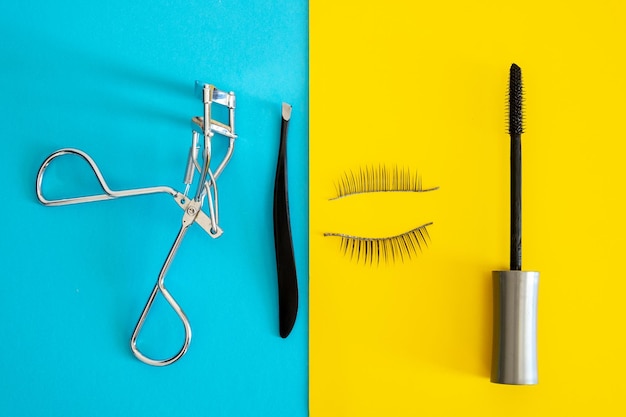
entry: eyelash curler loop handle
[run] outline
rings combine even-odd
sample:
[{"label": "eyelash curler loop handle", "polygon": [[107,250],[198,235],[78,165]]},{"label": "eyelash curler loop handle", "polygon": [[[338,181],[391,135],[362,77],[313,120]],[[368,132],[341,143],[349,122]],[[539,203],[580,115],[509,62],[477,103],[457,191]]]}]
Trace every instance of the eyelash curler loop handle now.
[{"label": "eyelash curler loop handle", "polygon": [[[140,361],[153,366],[166,366],[175,362],[185,354],[191,341],[191,327],[188,319],[182,309],[165,287],[164,282],[166,274],[173,259],[188,228],[194,221],[200,209],[200,202],[192,202],[188,207],[183,217],[182,223],[181,227],[164,263],[159,274],[157,281],[141,314],[136,325],[130,340],[130,344],[132,352]],[[159,360],[150,358],[143,354],[136,345],[137,339],[149,312],[159,291],[170,305],[179,317],[184,327],[185,333],[184,341],[178,353],[167,359]]]}]

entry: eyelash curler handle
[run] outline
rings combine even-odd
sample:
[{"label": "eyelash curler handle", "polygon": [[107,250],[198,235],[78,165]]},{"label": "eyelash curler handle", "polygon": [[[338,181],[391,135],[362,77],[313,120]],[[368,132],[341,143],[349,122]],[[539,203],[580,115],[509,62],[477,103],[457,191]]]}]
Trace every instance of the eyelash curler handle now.
[{"label": "eyelash curler handle", "polygon": [[279,150],[275,181],[273,214],[274,226],[274,236],[276,256],[278,285],[279,313],[279,322],[280,336],[286,338],[290,333],[295,323],[298,307],[298,285],[291,233],[288,198],[287,175],[287,161],[286,148],[288,125],[291,114],[291,106],[286,103],[282,103],[282,119]]}]

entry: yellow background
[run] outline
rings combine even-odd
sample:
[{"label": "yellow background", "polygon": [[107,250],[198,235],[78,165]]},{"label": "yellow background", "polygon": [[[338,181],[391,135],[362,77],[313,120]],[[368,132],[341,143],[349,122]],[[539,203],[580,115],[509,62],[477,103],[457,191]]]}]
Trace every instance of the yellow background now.
[{"label": "yellow background", "polygon": [[[315,0],[310,2],[310,407],[311,416],[489,416],[626,415],[626,277],[621,264],[625,257],[624,170],[626,111],[625,52],[626,2],[567,2],[563,1],[483,2],[337,1]],[[492,313],[491,271],[508,267],[509,138],[506,132],[505,103],[510,63],[521,65],[525,92],[525,133],[523,137],[523,269],[541,271],[538,332],[539,384],[535,387],[490,384]],[[382,237],[403,232],[429,221],[432,241],[423,254],[408,262],[366,267],[341,254],[338,238],[323,237],[324,231]],[[366,195],[331,201],[336,181],[344,171],[378,163],[420,171],[425,186],[440,186],[438,191],[414,195]]]}]

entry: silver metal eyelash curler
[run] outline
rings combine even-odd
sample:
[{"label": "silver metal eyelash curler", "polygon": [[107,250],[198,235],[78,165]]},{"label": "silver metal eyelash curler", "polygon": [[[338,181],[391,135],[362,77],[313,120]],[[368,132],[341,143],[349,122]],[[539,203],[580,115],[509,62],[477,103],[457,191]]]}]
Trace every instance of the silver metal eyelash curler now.
[{"label": "silver metal eyelash curler", "polygon": [[[115,191],[110,189],[94,160],[86,153],[78,149],[68,148],[61,149],[48,156],[39,168],[36,181],[36,193],[40,202],[47,206],[56,206],[92,202],[134,196],[161,193],[169,194],[184,212],[181,226],[162,267],[155,285],[133,331],[130,341],[131,350],[139,360],[152,366],[165,366],[174,363],[186,353],[191,340],[191,329],[188,319],[180,306],[165,287],[165,277],[172,261],[188,229],[195,222],[213,238],[221,236],[223,230],[219,227],[218,204],[218,190],[216,181],[230,160],[236,139],[234,114],[235,106],[235,94],[231,92],[227,93],[216,88],[212,85],[196,81],[194,93],[202,99],[204,106],[204,116],[192,117],[192,139],[184,179],[185,191],[181,193],[168,186],[162,186]],[[176,313],[184,326],[185,336],[183,344],[177,354],[167,359],[152,359],[142,353],[137,346],[137,339],[155,299],[160,292]],[[42,184],[45,171],[53,160],[64,155],[77,155],[88,163],[96,176],[105,194],[49,200],[44,197],[42,191]],[[228,138],[229,142],[225,155],[215,171],[210,168],[212,153],[211,141],[215,133]],[[224,106],[228,109],[228,123],[223,123],[213,119],[211,110],[213,104]],[[189,194],[196,172],[200,173],[195,193]],[[206,198],[208,205],[208,214],[201,209]]]}]

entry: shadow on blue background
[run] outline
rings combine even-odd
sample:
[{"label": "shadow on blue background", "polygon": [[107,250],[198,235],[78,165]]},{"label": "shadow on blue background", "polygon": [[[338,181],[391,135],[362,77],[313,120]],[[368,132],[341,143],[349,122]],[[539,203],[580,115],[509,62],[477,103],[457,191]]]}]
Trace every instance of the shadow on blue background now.
[{"label": "shadow on blue background", "polygon": [[[37,0],[4,5],[0,20],[0,75],[2,143],[0,174],[4,182],[0,251],[3,261],[0,298],[0,416],[168,415],[189,416],[307,416],[308,346],[308,4],[303,2],[221,1],[172,1],[46,2]],[[46,156],[60,147],[77,147],[92,155],[113,190],[166,184],[180,190],[190,138],[190,118],[203,112],[192,91],[196,78],[237,94],[236,120],[238,137],[234,157],[220,179],[220,222],[225,234],[214,241],[197,226],[191,227],[168,274],[167,285],[192,322],[193,338],[188,354],[169,368],[154,368],[137,361],[130,352],[129,337],[178,230],[182,213],[169,196],[157,195],[61,207],[44,207],[35,200],[34,182],[37,169]],[[278,336],[278,312],[272,225],[272,194],[280,126],[281,101],[293,104],[289,144],[289,179],[293,236],[299,274],[301,308],[292,334],[285,341]],[[140,345],[155,356],[167,356],[180,346],[182,326],[161,298],[148,319]],[[96,189],[95,179],[83,162],[64,158],[51,168],[47,192],[58,196]]]}]

